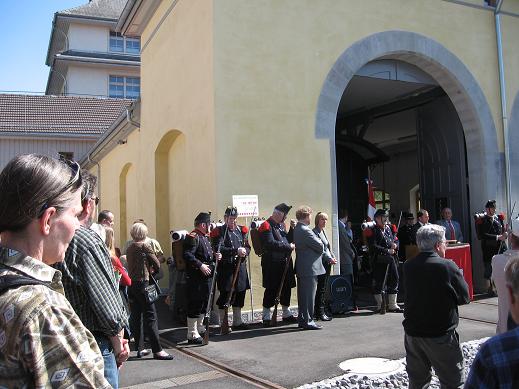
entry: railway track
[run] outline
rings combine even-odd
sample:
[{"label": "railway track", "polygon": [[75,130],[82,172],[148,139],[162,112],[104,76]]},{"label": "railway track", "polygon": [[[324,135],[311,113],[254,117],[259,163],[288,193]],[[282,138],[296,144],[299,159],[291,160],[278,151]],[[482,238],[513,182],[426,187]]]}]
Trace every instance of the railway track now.
[{"label": "railway track", "polygon": [[191,358],[227,375],[237,378],[259,388],[272,389],[285,389],[285,387],[256,376],[241,370],[232,367],[226,364],[211,359],[193,351],[189,348],[179,346],[161,336],[161,343],[169,348],[173,348],[178,352]]}]

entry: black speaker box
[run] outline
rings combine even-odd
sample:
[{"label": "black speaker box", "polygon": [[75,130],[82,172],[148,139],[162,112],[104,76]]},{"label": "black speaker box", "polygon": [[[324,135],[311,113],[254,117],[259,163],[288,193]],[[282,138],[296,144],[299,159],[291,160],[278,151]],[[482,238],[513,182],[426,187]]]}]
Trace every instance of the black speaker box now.
[{"label": "black speaker box", "polygon": [[352,286],[351,277],[347,277],[339,275],[333,275],[329,277],[328,288],[328,296],[329,307],[332,314],[339,314],[347,312],[354,309],[353,304],[353,290]]}]

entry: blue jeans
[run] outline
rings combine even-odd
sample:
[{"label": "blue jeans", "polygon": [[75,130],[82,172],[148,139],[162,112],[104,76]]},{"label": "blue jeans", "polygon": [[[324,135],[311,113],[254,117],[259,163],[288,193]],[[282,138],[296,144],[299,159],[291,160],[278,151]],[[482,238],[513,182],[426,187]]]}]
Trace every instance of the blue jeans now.
[{"label": "blue jeans", "polygon": [[115,356],[113,352],[113,348],[110,341],[107,337],[98,335],[95,338],[102,354],[104,362],[104,377],[114,389],[118,389],[118,370],[116,361]]}]

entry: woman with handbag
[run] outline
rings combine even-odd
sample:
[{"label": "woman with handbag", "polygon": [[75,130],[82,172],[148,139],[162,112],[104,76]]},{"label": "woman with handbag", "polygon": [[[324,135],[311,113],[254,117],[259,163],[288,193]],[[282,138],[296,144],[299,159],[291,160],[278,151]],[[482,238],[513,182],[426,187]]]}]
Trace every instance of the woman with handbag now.
[{"label": "woman with handbag", "polygon": [[147,226],[142,223],[135,223],[132,227],[130,233],[133,239],[133,241],[127,250],[128,272],[132,282],[129,288],[129,298],[131,314],[130,317],[130,328],[135,340],[135,346],[137,350],[137,357],[141,358],[142,345],[141,330],[141,322],[145,333],[148,335],[152,350],[154,359],[165,360],[172,360],[173,356],[165,352],[162,348],[160,344],[158,331],[157,318],[154,302],[158,299],[160,292],[158,285],[153,277],[160,267],[160,263],[150,246],[145,242],[148,232]]}]

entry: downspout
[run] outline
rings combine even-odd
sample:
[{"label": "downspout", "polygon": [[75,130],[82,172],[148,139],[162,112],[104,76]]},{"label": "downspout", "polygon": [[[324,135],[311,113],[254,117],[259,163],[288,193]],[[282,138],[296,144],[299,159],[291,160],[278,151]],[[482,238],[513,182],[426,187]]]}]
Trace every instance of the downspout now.
[{"label": "downspout", "polygon": [[511,193],[510,170],[509,138],[509,133],[507,113],[507,102],[503,55],[502,38],[500,14],[501,8],[504,0],[499,0],[494,13],[497,45],[498,67],[499,71],[500,91],[501,101],[502,121],[504,145],[505,169],[506,193],[506,202],[507,216],[510,217],[511,207]]},{"label": "downspout", "polygon": [[[140,129],[140,123],[135,121],[131,118],[131,113],[129,108],[127,108],[126,111],[126,118],[127,122],[136,127]],[[132,111],[133,113],[133,108]]]},{"label": "downspout", "polygon": [[[97,165],[97,193],[99,198],[98,211],[101,210],[102,199],[100,195],[101,193],[101,171],[99,162],[95,162],[91,160],[90,155],[90,153],[87,153],[87,159],[89,163]],[[97,218],[97,215],[94,216]]]}]

